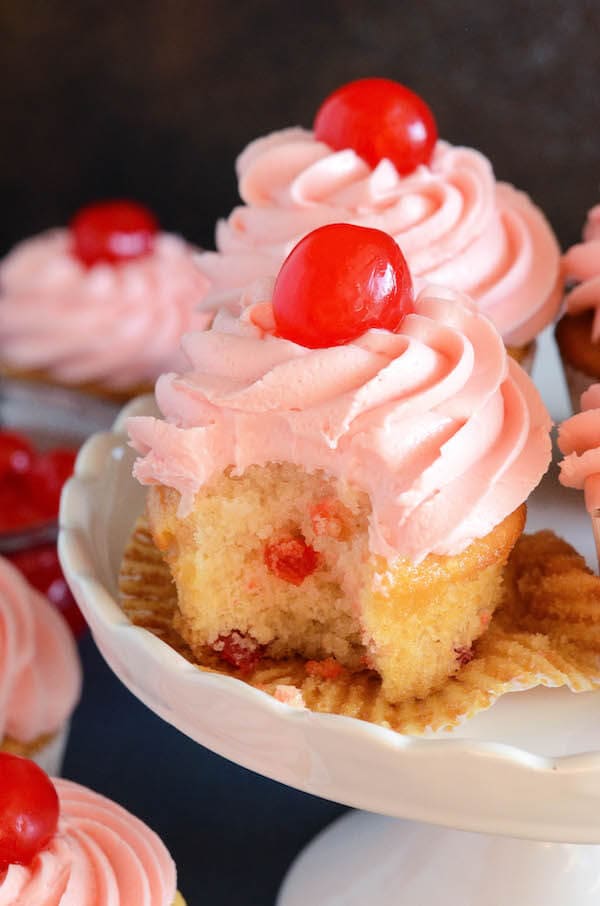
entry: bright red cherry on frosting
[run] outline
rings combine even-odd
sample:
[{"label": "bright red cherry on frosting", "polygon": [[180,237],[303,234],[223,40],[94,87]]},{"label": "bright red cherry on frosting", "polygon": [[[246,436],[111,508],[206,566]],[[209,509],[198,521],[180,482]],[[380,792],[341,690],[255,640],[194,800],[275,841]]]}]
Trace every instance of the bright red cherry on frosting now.
[{"label": "bright red cherry on frosting", "polygon": [[45,773],[31,760],[0,752],[0,871],[12,864],[28,865],[50,841],[57,829],[59,814],[59,801],[55,788]]},{"label": "bright red cherry on frosting", "polygon": [[391,160],[400,174],[405,175],[414,171],[418,165],[429,163],[438,136],[436,122],[428,105],[416,94],[404,86],[392,80],[381,78],[367,78],[348,83],[329,95],[318,110],[314,124],[315,137],[335,150],[352,149],[373,168],[384,158]]},{"label": "bright red cherry on frosting", "polygon": [[73,253],[85,266],[90,267],[100,262],[117,263],[141,257],[152,252],[155,236],[158,230],[158,222],[152,213],[141,204],[126,200],[102,201],[88,206],[78,212],[73,219],[70,226],[73,242]]},{"label": "bright red cherry on frosting", "polygon": [[406,315],[413,311],[412,283],[407,264],[397,244],[389,235],[378,230],[346,224],[330,224],[312,231],[298,243],[285,260],[275,282],[272,301],[276,329],[279,336],[312,349],[340,345],[357,338],[371,327],[397,331]]}]

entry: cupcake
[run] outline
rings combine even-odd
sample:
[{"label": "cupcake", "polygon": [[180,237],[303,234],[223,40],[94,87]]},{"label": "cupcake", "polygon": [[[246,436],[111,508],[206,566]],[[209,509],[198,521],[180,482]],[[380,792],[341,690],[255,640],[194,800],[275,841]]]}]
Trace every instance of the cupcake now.
[{"label": "cupcake", "polygon": [[[581,396],[580,405],[581,411],[565,421],[559,426],[558,445],[564,457],[560,464],[559,480],[564,486],[584,491],[586,508],[590,517],[600,564],[600,383],[596,383],[588,388]],[[575,407],[579,408],[578,400]]]},{"label": "cupcake", "polygon": [[293,246],[309,231],[331,222],[345,222],[380,229],[394,237],[407,259],[417,290],[427,284],[446,286],[470,295],[496,326],[514,357],[527,367],[532,363],[534,337],[553,320],[563,294],[559,277],[560,247],[545,217],[526,194],[496,180],[489,160],[478,151],[439,140],[433,114],[420,98],[402,86],[384,79],[367,79],[345,85],[326,99],[317,114],[312,131],[293,127],[253,141],[237,159],[238,190],[244,203],[218,224],[216,234],[217,253],[203,253],[198,261],[212,283],[203,305],[209,312],[221,305],[234,305],[242,288],[255,278],[274,275]]},{"label": "cupcake", "polygon": [[578,411],[581,394],[592,384],[600,379],[600,206],[596,206],[589,213],[583,233],[583,242],[572,247],[563,257],[563,270],[567,285],[571,287],[566,296],[566,310],[557,325],[555,334],[563,365],[573,409]]},{"label": "cupcake", "polygon": [[172,859],[159,837],[137,818],[110,800],[82,786],[65,780],[49,779],[40,769],[21,758],[0,754],[0,812],[3,816],[0,838],[0,902],[9,906],[102,906],[186,906],[176,887],[176,870]]},{"label": "cupcake", "polygon": [[69,720],[79,698],[81,687],[81,670],[73,637],[65,621],[47,599],[29,585],[17,570],[4,558],[0,557],[0,751],[30,757],[47,770],[58,774],[68,733]]},{"label": "cupcake", "polygon": [[160,372],[175,366],[181,333],[204,324],[204,317],[193,312],[208,286],[195,261],[196,250],[180,238],[160,231],[153,215],[140,205],[124,201],[95,203],[76,214],[69,228],[50,231],[18,244],[0,264],[0,372],[7,376],[66,386],[118,401],[151,389]]},{"label": "cupcake", "polygon": [[153,540],[170,566],[179,598],[174,625],[199,661],[214,653],[243,672],[251,670],[261,658],[283,659],[297,654],[338,669],[370,667],[381,676],[383,694],[391,703],[428,695],[468,661],[473,642],[485,631],[501,598],[505,563],[525,524],[525,500],[545,472],[550,459],[549,416],[528,376],[508,355],[497,329],[466,298],[451,290],[422,289],[414,300],[410,275],[397,244],[385,232],[338,223],[310,232],[288,256],[274,284],[262,280],[244,292],[234,312],[221,308],[209,330],[188,334],[183,341],[189,370],[162,376],[155,393],[163,418],[140,417],[129,420],[131,442],[140,455],[133,474],[149,487],[148,514]]}]

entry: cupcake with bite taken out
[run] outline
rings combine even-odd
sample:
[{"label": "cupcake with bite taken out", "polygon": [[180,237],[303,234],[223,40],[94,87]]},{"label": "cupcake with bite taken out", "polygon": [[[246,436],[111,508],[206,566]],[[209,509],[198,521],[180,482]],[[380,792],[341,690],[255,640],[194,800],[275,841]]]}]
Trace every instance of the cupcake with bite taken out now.
[{"label": "cupcake with bite taken out", "polygon": [[140,455],[133,469],[138,480],[150,487],[147,506],[152,537],[169,565],[177,588],[176,628],[201,662],[208,651],[245,673],[262,658],[282,659],[296,655],[323,662],[328,670],[369,666],[381,676],[383,693],[390,702],[425,697],[460,669],[502,598],[505,563],[525,524],[525,500],[545,472],[550,459],[549,416],[529,377],[508,355],[499,333],[469,300],[452,290],[423,289],[414,297],[410,272],[396,242],[386,233],[355,225],[332,224],[311,232],[290,252],[275,281],[260,281],[242,293],[233,310],[221,309],[209,330],[188,334],[182,342],[189,368],[159,378],[155,394],[164,418],[139,417],[129,420],[130,439]]},{"label": "cupcake with bite taken out", "polygon": [[294,245],[311,230],[328,223],[345,222],[386,231],[396,240],[408,262],[417,289],[435,283],[468,294],[496,326],[513,356],[528,368],[532,361],[536,335],[553,320],[561,299],[560,247],[545,217],[526,194],[496,180],[490,162],[478,151],[439,140],[434,117],[424,101],[405,87],[387,79],[363,79],[341,87],[325,100],[317,113],[312,131],[293,127],[253,141],[237,159],[239,190],[244,203],[218,224],[216,236],[217,253],[203,253],[199,263],[212,283],[203,305],[209,313],[222,305],[234,306],[242,288],[256,278],[275,274]]},{"label": "cupcake with bite taken out", "polygon": [[565,304],[565,312],[556,326],[555,334],[563,365],[573,409],[578,410],[581,395],[594,383],[600,380],[600,206],[596,206],[589,213],[583,233],[583,242],[569,249],[563,259],[563,270],[568,288]]},{"label": "cupcake with bite taken out", "polygon": [[50,772],[59,773],[67,737],[70,717],[79,699],[81,688],[81,669],[73,637],[65,621],[47,599],[34,589],[8,561],[0,556],[0,751],[13,753],[31,758]]},{"label": "cupcake with bite taken out", "polygon": [[186,906],[176,887],[176,870],[172,859],[163,843],[150,828],[117,804],[75,783],[50,778],[36,766],[21,758],[0,753],[0,901],[7,906],[122,906]]},{"label": "cupcake with bite taken out", "polygon": [[160,231],[155,217],[142,206],[131,201],[110,201],[91,205],[75,215],[68,229],[55,229],[19,243],[0,264],[0,375],[76,388],[118,402],[151,389],[158,374],[176,365],[180,337],[186,331],[205,324],[205,316],[194,313],[206,290],[207,282],[196,265],[196,250],[181,238]]}]

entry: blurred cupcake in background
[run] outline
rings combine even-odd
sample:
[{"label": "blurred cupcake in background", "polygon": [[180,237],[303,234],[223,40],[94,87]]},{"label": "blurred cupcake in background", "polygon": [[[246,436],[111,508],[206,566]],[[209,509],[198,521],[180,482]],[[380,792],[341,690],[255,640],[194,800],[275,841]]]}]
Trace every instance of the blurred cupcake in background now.
[{"label": "blurred cupcake in background", "polygon": [[70,387],[119,402],[151,389],[157,376],[177,363],[180,336],[188,330],[203,326],[203,316],[194,313],[208,286],[196,263],[196,250],[181,238],[161,231],[153,214],[135,201],[104,201],[87,207],[75,215],[68,229],[54,229],[19,243],[0,264],[0,373],[7,376]]},{"label": "blurred cupcake in background", "polygon": [[317,113],[312,130],[291,127],[252,142],[239,157],[236,164],[240,194],[244,203],[218,224],[216,234],[217,252],[201,254],[200,265],[213,284],[202,306],[208,311],[235,304],[240,289],[259,277],[275,275],[290,250],[309,231],[328,223],[343,222],[377,228],[393,236],[407,259],[418,292],[426,284],[442,285],[467,293],[492,320],[513,356],[527,367],[532,361],[536,335],[553,320],[561,300],[560,250],[550,224],[526,194],[496,180],[489,160],[478,151],[439,140],[435,120],[425,102],[405,87],[386,79],[365,79],[343,86],[327,98]]},{"label": "blurred cupcake in background", "polygon": [[0,752],[8,752],[33,759],[50,773],[59,773],[67,738],[70,717],[79,699],[82,681],[80,663],[72,635],[65,621],[48,600],[31,586],[11,563],[0,556]]},{"label": "blurred cupcake in background", "polygon": [[176,887],[176,868],[168,851],[158,836],[145,824],[116,803],[76,783],[48,777],[34,765],[22,759],[0,753],[0,812],[4,817],[0,839],[0,902],[24,906],[85,906],[186,906]]},{"label": "blurred cupcake in background", "polygon": [[583,242],[575,245],[563,256],[563,271],[567,286],[565,312],[557,324],[555,333],[565,373],[570,397],[574,411],[579,411],[581,395],[594,383],[600,381],[600,204],[590,210],[583,232]]}]

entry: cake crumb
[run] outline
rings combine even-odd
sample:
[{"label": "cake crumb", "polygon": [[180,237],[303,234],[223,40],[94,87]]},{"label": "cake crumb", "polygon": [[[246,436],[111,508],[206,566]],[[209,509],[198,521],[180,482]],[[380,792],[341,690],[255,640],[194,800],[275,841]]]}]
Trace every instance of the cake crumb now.
[{"label": "cake crumb", "polygon": [[279,684],[275,688],[274,695],[275,699],[280,702],[296,708],[303,709],[306,707],[302,693],[299,688],[293,685]]}]

